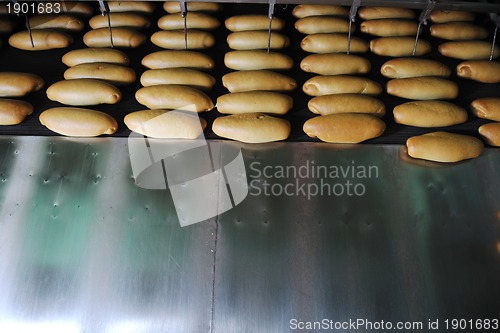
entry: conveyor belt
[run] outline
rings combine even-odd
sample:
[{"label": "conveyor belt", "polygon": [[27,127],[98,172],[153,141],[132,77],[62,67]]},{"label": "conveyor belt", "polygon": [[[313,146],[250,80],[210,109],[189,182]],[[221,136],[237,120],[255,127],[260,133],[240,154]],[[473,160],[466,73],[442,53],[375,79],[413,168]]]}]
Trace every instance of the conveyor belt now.
[{"label": "conveyor belt", "polygon": [[[60,60],[63,55],[70,50],[86,47],[82,40],[83,34],[90,29],[88,25],[82,33],[73,33],[75,41],[68,49],[32,52],[17,50],[8,45],[7,38],[3,37],[5,43],[0,49],[0,70],[29,72],[39,75],[46,80],[46,88],[25,98],[35,106],[35,112],[21,124],[16,126],[3,126],[0,130],[0,134],[19,135],[39,135],[43,136],[55,134],[39,124],[38,115],[44,110],[61,104],[48,100],[44,90],[51,84],[62,79],[66,67]],[[286,20],[287,24],[283,32],[291,38],[291,46],[283,51],[294,58],[295,64],[293,70],[286,73],[297,80],[299,88],[292,94],[294,98],[294,108],[284,117],[292,122],[292,132],[288,141],[317,141],[306,136],[302,130],[303,122],[314,116],[307,108],[307,103],[310,97],[301,92],[301,85],[314,74],[302,72],[299,67],[300,61],[308,54],[300,49],[300,41],[304,36],[296,31],[294,27],[295,18],[291,14],[293,6],[277,5],[275,15]],[[139,63],[145,55],[162,49],[149,42],[150,35],[159,29],[156,24],[159,17],[166,14],[162,7],[162,2],[158,2],[155,13],[149,17],[152,23],[151,27],[143,32],[149,37],[147,43],[138,49],[125,49],[131,60],[131,66],[137,71],[138,79],[134,84],[120,88],[125,96],[119,104],[95,106],[91,108],[109,113],[115,117],[119,123],[119,130],[113,135],[119,137],[129,136],[130,132],[123,123],[123,118],[127,113],[146,108],[135,101],[135,91],[140,88],[139,77],[146,69]],[[223,62],[224,54],[229,51],[226,41],[229,32],[224,26],[223,21],[232,15],[250,13],[267,14],[267,4],[257,4],[225,3],[223,11],[215,14],[221,21],[221,27],[213,32],[216,37],[216,46],[206,51],[215,61],[217,67],[210,73],[217,78],[217,84],[209,94],[215,104],[217,97],[228,92],[222,85],[221,77],[230,70],[225,67]],[[444,128],[422,129],[395,124],[392,118],[392,110],[394,106],[407,101],[400,98],[389,96],[385,93],[378,97],[386,104],[387,114],[383,119],[388,127],[383,135],[366,143],[403,144],[408,137]],[[454,75],[450,78],[460,85],[460,96],[453,102],[467,109],[472,100],[482,97],[500,96],[500,84],[483,84],[458,78]],[[365,76],[385,85],[388,80],[379,73],[380,66],[390,58],[367,53],[363,55],[372,62],[372,72]],[[470,115],[467,123],[445,128],[449,131],[477,136],[477,128],[487,122]],[[443,57],[437,51],[437,46],[443,41],[429,36],[428,27],[424,27],[422,38],[432,42],[434,51],[426,57],[439,60],[454,69],[460,61]],[[201,115],[209,122],[205,134],[210,140],[219,138],[211,131],[211,122],[221,114],[214,110]],[[493,33],[493,25],[486,14],[479,14],[476,24],[488,26]],[[374,37],[357,32],[353,35],[369,40]],[[95,13],[99,13],[97,3],[89,3],[95,6]],[[22,18],[19,18],[19,27],[22,27]],[[355,23],[359,26],[360,18]]]}]

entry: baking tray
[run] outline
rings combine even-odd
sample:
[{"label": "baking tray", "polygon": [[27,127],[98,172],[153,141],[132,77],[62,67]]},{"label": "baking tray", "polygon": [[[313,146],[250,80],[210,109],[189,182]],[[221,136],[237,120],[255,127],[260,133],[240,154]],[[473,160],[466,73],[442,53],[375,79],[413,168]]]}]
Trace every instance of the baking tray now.
[{"label": "baking tray", "polygon": [[[43,110],[62,105],[47,99],[45,92],[46,88],[53,83],[63,79],[63,74],[67,67],[61,61],[61,57],[70,50],[86,47],[82,40],[83,36],[90,28],[86,17],[87,27],[80,33],[72,33],[75,41],[70,47],[63,49],[33,52],[14,49],[7,42],[8,36],[1,36],[4,42],[0,50],[0,70],[29,72],[41,76],[45,81],[45,88],[24,98],[35,106],[35,110],[22,124],[14,126],[1,126],[0,135],[28,135],[47,136],[56,134],[39,123],[38,116]],[[304,35],[295,30],[294,25],[295,19],[292,14],[293,5],[278,4],[275,9],[275,15],[284,19],[287,23],[283,33],[290,37],[290,47],[282,51],[296,60],[293,69],[284,73],[296,79],[298,86],[297,90],[291,94],[294,99],[294,107],[285,117],[292,123],[292,130],[288,141],[315,142],[319,140],[310,138],[302,131],[303,122],[315,116],[307,108],[307,103],[311,97],[304,94],[301,90],[302,84],[315,74],[303,72],[299,66],[302,59],[309,54],[300,49],[300,42]],[[156,11],[148,17],[152,23],[151,27],[142,31],[148,38],[146,43],[138,49],[123,49],[131,60],[130,66],[135,69],[138,78],[134,84],[120,87],[124,97],[122,101],[115,105],[102,105],[88,107],[111,114],[118,121],[119,127],[113,137],[126,137],[131,133],[122,121],[127,113],[147,108],[135,101],[135,92],[141,87],[139,77],[147,69],[139,63],[145,55],[162,49],[152,44],[149,39],[153,32],[160,30],[156,24],[159,18],[166,14],[162,7],[163,2],[156,2]],[[216,37],[216,46],[203,52],[214,58],[215,68],[211,73],[218,82],[208,94],[215,104],[217,97],[229,92],[222,86],[221,77],[230,71],[223,63],[224,54],[230,50],[225,39],[230,32],[223,25],[224,20],[233,15],[254,13],[267,14],[268,6],[264,4],[246,3],[224,3],[222,12],[214,14],[222,22],[221,27],[212,32]],[[385,133],[380,137],[366,141],[366,143],[387,144],[403,144],[408,137],[433,131],[440,130],[472,135],[478,137],[477,130],[479,126],[487,122],[470,114],[467,123],[443,128],[424,129],[396,124],[392,116],[393,107],[408,100],[383,94],[378,97],[386,104],[387,113],[383,119],[387,125]],[[477,98],[500,96],[500,84],[484,84],[459,78],[454,73],[450,79],[458,83],[460,88],[460,96],[453,102],[467,109],[471,101]],[[428,27],[424,27],[422,37],[433,44],[433,52],[425,57],[438,60],[454,69],[461,61],[441,56],[437,51],[437,46],[444,41],[430,37]],[[372,62],[372,71],[364,76],[385,85],[388,80],[379,73],[380,65],[392,58],[378,56],[369,52],[362,55]],[[222,115],[215,109],[201,115],[209,122],[204,136],[209,139],[220,139],[211,131],[211,125],[214,119]],[[492,40],[493,26],[488,14],[479,14],[475,23],[488,27],[492,34],[487,40]],[[358,29],[353,35],[368,40],[376,37],[360,33]],[[18,22],[18,30],[22,30],[24,18],[11,17]],[[94,8],[95,14],[99,13],[97,2],[89,2]],[[359,29],[360,18],[355,23]]]}]

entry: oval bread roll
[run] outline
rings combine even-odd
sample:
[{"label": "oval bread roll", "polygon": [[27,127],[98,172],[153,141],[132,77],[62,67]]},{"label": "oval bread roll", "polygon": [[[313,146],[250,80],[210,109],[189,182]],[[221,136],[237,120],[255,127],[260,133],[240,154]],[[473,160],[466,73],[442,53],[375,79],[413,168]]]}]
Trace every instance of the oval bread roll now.
[{"label": "oval bread roll", "polygon": [[[182,50],[186,48],[185,41],[185,36],[183,30],[162,30],[154,33],[151,37],[152,43],[160,47],[170,49]],[[211,33],[205,31],[193,30],[192,29],[187,31],[187,49],[204,49],[212,47],[215,43],[215,39]]]},{"label": "oval bread roll", "polygon": [[[132,29],[123,27],[112,28],[113,43],[114,47],[133,48],[136,48],[143,44],[146,40],[146,37],[142,34]],[[111,47],[111,44],[109,30],[108,28],[101,28],[88,31],[83,37],[84,44],[90,47]]]},{"label": "oval bread roll", "polygon": [[451,103],[440,101],[417,101],[413,102],[409,102],[396,106],[393,111],[395,123],[412,126],[429,128],[430,127],[438,127],[451,126],[463,123],[467,121],[468,116],[466,111],[460,107]]},{"label": "oval bread roll", "polygon": [[84,63],[90,63],[101,62],[118,64],[127,65],[129,64],[129,58],[126,54],[121,51],[115,49],[107,48],[85,48],[81,49],[73,50],[65,54],[62,58],[62,62],[67,66],[72,67]]},{"label": "oval bread roll", "polygon": [[81,106],[103,104],[116,104],[121,100],[122,95],[119,89],[112,85],[103,81],[94,79],[75,79],[71,80],[65,80],[54,83],[46,91],[47,96],[50,100],[59,102],[63,104],[75,106]]},{"label": "oval bread roll", "polygon": [[[220,11],[222,7],[221,4],[213,2],[194,2],[188,1],[190,2],[186,2],[186,7],[188,12],[195,12],[199,11],[206,12],[216,12]],[[164,10],[168,13],[180,13],[180,6],[178,1],[166,1],[163,6]]]},{"label": "oval bread roll", "polygon": [[48,50],[68,47],[73,41],[73,38],[67,34],[59,31],[46,29],[44,30],[35,30],[37,29],[31,31],[34,47],[31,43],[30,37],[28,31],[22,31],[12,34],[9,39],[9,43],[12,47],[23,50],[31,51]]},{"label": "oval bread roll", "polygon": [[24,120],[26,116],[30,115],[33,111],[33,107],[30,103],[23,101],[19,100],[7,99],[0,99],[0,125],[16,125],[20,123]]},{"label": "oval bread roll", "polygon": [[458,86],[455,82],[436,77],[416,77],[414,78],[407,78],[393,79],[388,82],[386,87],[387,93],[391,95],[409,99],[420,100],[452,99],[458,97]]},{"label": "oval bread roll", "polygon": [[340,6],[332,5],[311,5],[305,4],[303,5],[298,5],[293,8],[292,14],[297,18],[301,18],[311,16],[319,16],[330,15],[348,17],[349,15],[349,9]]},{"label": "oval bread roll", "polygon": [[[269,27],[269,17],[266,15],[250,14],[245,15],[238,15],[230,17],[225,20],[225,27],[229,30],[233,32],[244,31],[265,30],[267,31]],[[271,30],[281,30],[285,25],[285,21],[278,17],[273,17],[271,25]]]},{"label": "oval bread roll", "polygon": [[319,75],[311,78],[304,83],[303,90],[308,96],[320,96],[333,94],[348,93],[365,94],[374,96],[378,95],[382,92],[382,88],[379,83],[376,82],[367,78],[361,77],[338,75],[333,75],[323,76]]},{"label": "oval bread roll", "polygon": [[231,92],[239,92],[263,90],[272,91],[293,91],[297,86],[296,80],[288,76],[271,71],[265,70],[250,70],[248,71],[239,71],[228,73],[222,77],[223,86],[227,88]]},{"label": "oval bread roll", "polygon": [[[295,28],[301,33],[305,34],[328,33],[349,33],[349,20],[345,18],[341,18],[333,16],[310,16],[299,19],[295,24]],[[353,24],[351,33],[355,31],[355,27]]]},{"label": "oval bread roll", "polygon": [[371,68],[371,63],[366,59],[357,55],[337,53],[329,53],[327,54],[312,54],[307,56],[301,61],[300,66],[303,71],[324,75],[356,74],[364,74],[369,72]]},{"label": "oval bread roll", "polygon": [[263,143],[283,140],[287,139],[290,133],[291,127],[290,123],[284,119],[274,117],[260,113],[247,113],[245,114],[237,114],[216,118],[213,123],[212,129],[215,134],[221,137],[248,143]]},{"label": "oval bread roll", "polygon": [[400,58],[392,59],[383,64],[380,71],[385,77],[394,78],[400,78],[415,77],[428,76],[449,77],[451,73],[451,69],[445,65],[437,61],[428,59],[424,59],[412,57],[413,58]]},{"label": "oval bread roll", "polygon": [[377,99],[366,95],[356,94],[332,94],[328,95],[318,96],[311,99],[308,103],[308,109],[315,114],[325,115],[343,113],[362,113],[371,114],[382,118],[385,114],[385,107],[384,103]]},{"label": "oval bread roll", "polygon": [[485,124],[479,127],[478,131],[481,136],[486,143],[492,146],[500,147],[500,122],[494,122],[496,123],[491,123]]},{"label": "oval bread roll", "polygon": [[491,97],[493,98],[481,98],[474,100],[471,104],[471,110],[474,115],[479,118],[491,120],[500,122],[500,98]]},{"label": "oval bread roll", "polygon": [[84,29],[85,25],[82,19],[72,15],[68,14],[41,14],[29,18],[30,28],[33,29],[58,29],[66,31],[80,31]]},{"label": "oval bread roll", "polygon": [[418,23],[409,20],[395,19],[379,19],[375,20],[368,20],[361,23],[360,28],[361,32],[377,36],[385,37],[394,36],[415,36],[417,32],[418,28]]},{"label": "oval bread roll", "polygon": [[341,113],[322,116],[317,116],[306,121],[303,126],[304,132],[310,137],[316,137],[322,141],[330,143],[357,143],[380,136],[385,131],[385,123],[374,115],[357,113]]},{"label": "oval bread roll", "polygon": [[470,60],[460,63],[457,67],[457,75],[460,77],[484,83],[500,83],[500,62],[496,61],[480,60]]},{"label": "oval bread roll", "polygon": [[52,131],[66,136],[77,137],[93,137],[105,134],[112,134],[116,132],[118,125],[115,119],[111,116],[105,113],[89,109],[68,107],[58,107],[44,110],[39,117],[40,123]]},{"label": "oval bread roll", "polygon": [[445,132],[434,132],[418,136],[410,137],[406,143],[408,150],[408,155],[414,158],[418,158],[438,162],[456,162],[477,157],[482,153],[484,145],[480,140],[470,136]]},{"label": "oval bread roll", "polygon": [[[118,12],[114,13],[112,11],[109,15],[110,22],[112,28],[119,27],[127,27],[137,29],[143,29],[148,27],[151,25],[150,20],[139,14],[127,12]],[[92,29],[104,28],[108,28],[108,19],[107,15],[96,15],[90,19],[89,24]]]},{"label": "oval bread roll", "polygon": [[[452,41],[443,43],[439,45],[438,50],[441,55],[453,58],[464,60],[488,60],[490,56],[492,44],[486,41],[479,41],[475,40],[473,41]],[[494,50],[493,58],[495,59],[500,56],[500,50],[496,44]]]},{"label": "oval bread roll", "polygon": [[293,66],[293,59],[284,54],[276,52],[267,52],[264,50],[241,50],[239,51],[231,51],[225,54],[224,61],[226,67],[235,70],[258,70],[262,69],[283,70],[290,70]]},{"label": "oval bread roll", "polygon": [[272,114],[278,114],[282,115],[287,113],[293,106],[293,98],[287,95],[275,92],[261,91],[247,91],[249,92],[231,93],[218,97],[216,106],[219,112],[223,114],[231,114],[252,113],[254,112]]},{"label": "oval bread roll", "polygon": [[0,97],[21,97],[33,92],[40,90],[44,85],[44,80],[40,77],[36,75],[28,73],[16,72],[0,72]]},{"label": "oval bread roll", "polygon": [[[49,2],[52,4],[52,8],[54,9],[59,8],[62,14],[63,13],[70,13],[74,15],[79,16],[87,17],[92,15],[94,11],[93,7],[88,5],[87,3],[79,1],[58,1],[54,2]],[[59,4],[59,7],[56,7],[56,4]]]},{"label": "oval bread roll", "polygon": [[214,107],[213,103],[207,95],[197,89],[191,87],[179,85],[168,84],[166,85],[158,85],[141,88],[135,93],[136,100],[141,104],[151,109],[175,109],[199,112],[210,111]]},{"label": "oval bread roll", "polygon": [[[210,15],[202,13],[194,12],[190,12],[186,17],[186,23],[187,29],[195,29],[210,30],[218,28],[220,25],[220,21],[216,18]],[[174,14],[168,14],[161,17],[158,21],[158,28],[165,30],[179,30],[184,28],[184,19],[179,12]]]},{"label": "oval bread roll", "polygon": [[407,19],[411,19],[415,18],[415,13],[411,9],[391,7],[361,7],[358,11],[358,16],[364,20],[386,19],[391,18]]},{"label": "oval bread roll", "polygon": [[[370,48],[372,52],[378,55],[383,56],[397,57],[412,56],[414,46],[415,38],[413,37],[381,37],[370,41]],[[424,40],[419,39],[417,45],[415,55],[418,56],[424,55],[430,52],[432,48],[430,43]]]},{"label": "oval bread roll", "polygon": [[[301,47],[304,51],[312,53],[338,53],[347,51],[348,41],[347,34],[334,33],[330,34],[324,33],[319,34],[312,34],[303,38],[301,42]],[[368,43],[362,39],[353,36],[351,37],[350,52],[357,53],[364,53],[368,51]]]},{"label": "oval bread roll", "polygon": [[202,134],[207,124],[203,118],[199,118],[197,114],[192,112],[172,111],[156,109],[154,110],[146,110],[138,111],[127,114],[124,118],[125,125],[132,131],[152,138],[165,139],[196,139]]},{"label": "oval bread roll", "polygon": [[462,21],[475,21],[475,15],[473,12],[461,11],[444,11],[436,10],[431,12],[429,18],[432,22],[437,23],[455,22]]},{"label": "oval bread roll", "polygon": [[136,79],[135,71],[131,68],[117,64],[101,63],[84,63],[69,68],[64,73],[64,77],[66,80],[73,79],[87,78],[94,79],[99,79],[115,85],[124,85],[133,83]]},{"label": "oval bread roll", "polygon": [[164,50],[151,53],[145,56],[142,60],[142,65],[151,69],[174,68],[180,67],[203,70],[211,70],[214,66],[214,60],[205,54],[200,52],[180,50]]},{"label": "oval bread roll", "polygon": [[431,35],[438,38],[449,40],[463,40],[484,39],[488,37],[488,31],[484,28],[470,23],[464,22],[450,22],[446,23],[435,24],[431,25],[430,30]]},{"label": "oval bread roll", "polygon": [[111,13],[126,12],[134,12],[150,14],[153,13],[155,6],[153,2],[145,1],[137,1],[108,1],[109,8]]},{"label": "oval bread roll", "polygon": [[[268,45],[268,31],[241,31],[239,32],[234,32],[228,35],[227,42],[230,48],[236,50],[244,50],[267,49]],[[272,32],[270,40],[270,49],[282,49],[288,47],[289,43],[289,38],[286,36],[276,32]]]},{"label": "oval bread roll", "polygon": [[216,81],[214,77],[206,73],[196,70],[185,68],[166,68],[164,69],[153,69],[145,71],[142,75],[140,80],[142,85],[145,87],[150,86],[168,84],[173,84],[190,86],[200,90],[211,90]]}]

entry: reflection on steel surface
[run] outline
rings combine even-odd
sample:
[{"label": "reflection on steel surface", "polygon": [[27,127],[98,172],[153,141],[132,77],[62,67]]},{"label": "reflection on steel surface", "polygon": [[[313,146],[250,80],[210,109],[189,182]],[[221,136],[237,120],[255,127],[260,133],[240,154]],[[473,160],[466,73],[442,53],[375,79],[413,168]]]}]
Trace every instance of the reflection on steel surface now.
[{"label": "reflection on steel surface", "polygon": [[[311,161],[323,166],[374,165],[379,169],[378,177],[356,179],[366,187],[365,195],[349,197],[345,195],[319,196],[309,199],[303,195],[250,195],[238,206],[209,221],[181,228],[168,190],[143,190],[134,184],[125,138],[71,139],[59,137],[0,137],[0,332],[192,332],[289,332],[291,320],[313,321],[325,318],[340,321],[359,318],[374,321],[422,321],[452,318],[498,318],[500,306],[500,224],[498,218],[500,207],[500,153],[488,148],[481,157],[449,167],[429,168],[400,161],[398,146],[348,146],[307,143],[278,143],[266,145],[252,145],[224,142],[242,150],[246,166],[257,160],[261,166],[302,166]],[[294,179],[268,177],[277,189]],[[318,176],[298,179],[303,184],[320,184]],[[336,183],[342,179],[327,179]]]}]

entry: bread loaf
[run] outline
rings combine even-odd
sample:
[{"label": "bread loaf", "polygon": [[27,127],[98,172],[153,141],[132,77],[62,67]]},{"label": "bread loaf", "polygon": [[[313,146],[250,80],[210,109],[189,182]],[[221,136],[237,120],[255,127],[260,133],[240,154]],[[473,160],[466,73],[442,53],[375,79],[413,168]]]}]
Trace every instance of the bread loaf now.
[{"label": "bread loaf", "polygon": [[[233,32],[244,31],[265,30],[267,31],[269,27],[269,18],[267,15],[251,14],[244,15],[238,15],[230,17],[225,20],[225,27],[229,30]],[[285,24],[284,20],[278,17],[273,17],[271,25],[271,30],[280,30],[284,28]]]},{"label": "bread loaf", "polygon": [[248,143],[263,143],[284,140],[288,138],[291,128],[290,124],[287,120],[270,116],[260,113],[248,113],[244,114],[237,114],[216,118],[213,123],[212,129],[215,134],[221,137]]},{"label": "bread loaf", "polygon": [[322,141],[330,143],[357,143],[380,136],[385,131],[385,123],[374,115],[355,113],[341,113],[315,117],[308,120],[303,124],[303,129],[306,134],[311,137],[316,137]]},{"label": "bread loaf", "polygon": [[454,104],[442,101],[416,101],[412,102],[409,102],[396,106],[393,111],[395,123],[419,127],[438,127],[451,126],[463,123],[467,121],[468,116],[466,111],[460,107]]},{"label": "bread loaf", "polygon": [[30,32],[33,40],[33,45],[32,45],[29,32],[27,31],[20,31],[10,36],[9,43],[12,47],[23,50],[30,51],[48,50],[68,47],[73,42],[73,38],[69,35],[63,32],[48,29],[40,30],[35,29]]},{"label": "bread loaf", "polygon": [[398,58],[389,60],[381,66],[381,74],[390,78],[402,78],[415,77],[428,76],[449,77],[452,71],[445,65],[435,60],[410,57],[412,58]]},{"label": "bread loaf", "polygon": [[305,82],[303,86],[303,91],[310,96],[318,96],[334,94],[346,93],[365,94],[375,96],[379,95],[382,91],[382,87],[376,82],[367,78],[361,77],[337,75],[320,76],[322,75],[313,77]]},{"label": "bread loaf", "polygon": [[478,131],[481,136],[486,143],[492,146],[500,147],[500,122],[496,122],[492,123],[488,123],[483,125],[479,127]]},{"label": "bread loaf", "polygon": [[385,107],[384,103],[377,99],[366,95],[356,94],[334,94],[330,95],[325,95],[312,98],[308,103],[308,109],[315,114],[325,115],[343,113],[361,113],[372,114],[378,117],[383,117],[385,114]]},{"label": "bread loaf", "polygon": [[172,111],[156,109],[157,110],[145,110],[133,112],[126,115],[124,119],[125,125],[132,131],[151,138],[166,139],[196,139],[202,134],[207,124],[203,118],[199,118],[197,114],[190,112]]},{"label": "bread loaf", "polygon": [[479,118],[491,120],[500,122],[500,98],[496,97],[490,98],[481,98],[474,100],[471,104],[471,110],[474,115]]},{"label": "bread loaf", "polygon": [[292,13],[296,18],[300,18],[312,16],[318,16],[331,15],[345,17],[349,17],[349,10],[344,7],[333,5],[317,5],[301,4],[303,5],[298,5],[294,7]]},{"label": "bread loaf", "polygon": [[154,69],[145,71],[142,75],[140,81],[143,86],[150,86],[168,84],[186,85],[201,90],[211,90],[215,82],[215,78],[209,74],[196,70],[185,68],[168,68],[164,69]]},{"label": "bread loaf", "polygon": [[126,12],[134,12],[148,14],[152,14],[155,8],[154,2],[146,1],[137,1],[108,1],[108,5],[111,13]]},{"label": "bread loaf", "polygon": [[88,109],[68,107],[57,107],[43,111],[39,117],[40,123],[52,131],[66,136],[77,137],[92,137],[104,134],[112,134],[116,132],[118,125],[115,119],[106,113]]},{"label": "bread loaf", "polygon": [[422,159],[439,162],[456,162],[477,157],[483,152],[483,145],[481,141],[473,137],[464,135],[445,132],[433,132],[422,135],[411,137],[406,142],[409,156]]},{"label": "bread loaf", "polygon": [[364,20],[387,19],[392,18],[407,19],[411,19],[415,18],[415,13],[411,9],[391,7],[373,7],[363,7],[359,8],[358,13],[359,17]]},{"label": "bread loaf", "polygon": [[[234,32],[228,35],[227,42],[230,48],[234,50],[246,50],[267,49],[269,40],[267,31],[241,31],[237,32]],[[271,32],[270,43],[270,49],[282,49],[288,47],[289,43],[289,38],[282,34],[275,32]]]},{"label": "bread loaf", "polygon": [[281,70],[287,70],[293,67],[293,59],[284,54],[276,52],[267,52],[264,50],[241,50],[239,51],[231,51],[225,54],[224,61],[226,67],[235,70],[258,70],[262,69]]},{"label": "bread loaf", "polygon": [[446,11],[436,10],[430,13],[429,19],[433,22],[438,23],[454,22],[465,21],[474,21],[476,15],[472,12],[464,11]]},{"label": "bread loaf", "polygon": [[0,97],[21,97],[33,92],[40,90],[44,86],[44,82],[42,78],[36,75],[28,73],[16,72],[0,72]]},{"label": "bread loaf", "polygon": [[84,29],[85,25],[82,19],[72,15],[68,14],[41,14],[29,18],[30,28],[34,30],[37,29],[57,29],[67,31],[80,31]]},{"label": "bread loaf", "polygon": [[360,28],[361,32],[377,36],[385,37],[394,36],[415,36],[417,32],[418,28],[418,23],[409,20],[395,19],[379,19],[375,20],[368,20],[361,23]]},{"label": "bread loaf", "polygon": [[280,114],[281,115],[286,114],[293,106],[293,100],[290,96],[276,92],[262,91],[247,91],[249,92],[230,93],[218,97],[216,106],[218,111],[223,114],[231,114],[254,113]]},{"label": "bread loaf", "polygon": [[146,67],[151,69],[174,68],[179,68],[179,67],[203,70],[205,71],[213,69],[214,65],[214,60],[204,53],[194,51],[174,50],[164,50],[151,53],[145,56],[142,60],[141,64]]},{"label": "bread loaf", "polygon": [[[113,43],[114,47],[131,48],[136,48],[145,43],[146,39],[144,35],[139,32],[130,28],[121,27],[117,27],[112,29],[112,33]],[[111,47],[110,33],[108,28],[99,28],[88,31],[83,37],[84,44],[90,47]]]},{"label": "bread loaf", "polygon": [[231,92],[240,92],[261,90],[272,91],[293,91],[298,85],[294,79],[288,76],[271,71],[265,70],[250,70],[248,71],[239,71],[228,73],[222,77],[223,86],[227,88]]},{"label": "bread loaf", "polygon": [[65,54],[62,58],[62,62],[67,66],[72,67],[84,63],[91,63],[100,62],[127,65],[129,64],[129,57],[124,53],[118,50],[109,48],[85,48],[81,49],[73,50]]},{"label": "bread loaf", "polygon": [[[309,16],[297,20],[295,24],[295,28],[301,33],[305,34],[328,33],[349,33],[349,19],[332,16]],[[352,24],[351,28],[353,33],[356,29],[356,26]]]},{"label": "bread loaf", "polygon": [[[301,42],[301,47],[304,51],[314,53],[341,53],[347,52],[348,40],[347,34],[334,33],[330,34],[324,33],[319,34],[312,34],[303,38]],[[368,51],[368,45],[366,41],[352,35],[350,46],[350,52],[355,53],[364,53]]]},{"label": "bread loaf", "polygon": [[[186,48],[186,42],[185,37],[184,30],[164,30],[155,32],[151,37],[151,42],[156,45],[163,48],[170,49],[178,50],[182,50]],[[191,30],[187,30],[187,49],[206,49],[211,47],[215,44],[215,40],[212,34],[208,32],[204,31],[189,29]]]},{"label": "bread loaf", "polygon": [[23,101],[19,100],[7,99],[2,98],[0,101],[0,125],[16,125],[20,123],[29,115],[33,112],[33,107],[30,103]]},{"label": "bread loaf", "polygon": [[458,97],[458,86],[455,82],[436,77],[416,77],[414,78],[409,78],[393,79],[388,82],[386,87],[387,93],[391,95],[409,99],[420,100],[452,99]]},{"label": "bread loaf", "polygon": [[68,69],[64,72],[65,80],[86,78],[93,79],[99,79],[118,86],[121,85],[126,85],[135,82],[136,78],[135,71],[131,68],[119,64],[101,63],[85,63],[76,65]]},{"label": "bread loaf", "polygon": [[[187,29],[193,29],[210,30],[218,28],[220,25],[220,21],[216,18],[210,15],[198,12],[190,12],[186,17],[186,23]],[[165,30],[179,30],[184,28],[184,19],[180,13],[173,14],[168,14],[161,17],[158,21],[158,28]]]},{"label": "bread loaf", "polygon": [[[196,12],[200,11],[205,12],[216,12],[220,11],[222,7],[221,4],[214,2],[196,2],[186,1],[186,7],[189,12]],[[178,1],[166,1],[163,6],[164,10],[168,13],[180,13],[180,6]]]},{"label": "bread loaf", "polygon": [[168,84],[166,85],[158,85],[141,88],[135,93],[136,100],[141,104],[151,109],[174,109],[201,112],[212,110],[214,106],[213,103],[207,95],[197,89],[191,87],[179,85]]},{"label": "bread loaf", "polygon": [[305,57],[301,62],[300,66],[303,71],[310,72],[322,75],[360,74],[364,74],[369,72],[371,68],[371,63],[365,58],[353,54],[331,53],[326,54],[312,54]]},{"label": "bread loaf", "polygon": [[65,80],[54,83],[46,91],[47,96],[50,100],[59,102],[63,104],[74,106],[82,106],[102,104],[116,104],[121,100],[122,95],[119,89],[110,84],[100,80],[83,78],[81,79]]},{"label": "bread loaf", "polygon": [[476,81],[484,83],[500,83],[500,62],[496,61],[480,60],[471,60],[462,62],[458,65],[456,70],[459,77]]},{"label": "bread loaf", "polygon": [[[490,56],[492,44],[490,42],[484,41],[473,40],[471,41],[452,41],[443,43],[439,45],[438,50],[441,55],[453,58],[464,60],[488,60]],[[495,44],[493,58],[496,59],[500,54],[500,49]]]},{"label": "bread loaf", "polygon": [[[415,41],[415,37],[381,37],[370,41],[370,48],[372,52],[378,55],[382,56],[399,57],[412,56]],[[415,55],[420,56],[424,55],[430,52],[432,48],[430,43],[424,40],[419,39],[417,45]]]},{"label": "bread loaf", "polygon": [[[139,14],[130,12],[111,12],[109,15],[110,22],[112,28],[119,27],[127,27],[137,29],[144,29],[150,26],[151,24],[150,20],[143,16]],[[89,24],[92,29],[108,28],[108,19],[107,15],[96,15],[90,19]]]},{"label": "bread loaf", "polygon": [[449,22],[447,23],[433,24],[430,28],[431,35],[438,38],[449,40],[465,40],[484,39],[488,37],[488,31],[484,28],[470,23],[464,22]]}]

